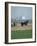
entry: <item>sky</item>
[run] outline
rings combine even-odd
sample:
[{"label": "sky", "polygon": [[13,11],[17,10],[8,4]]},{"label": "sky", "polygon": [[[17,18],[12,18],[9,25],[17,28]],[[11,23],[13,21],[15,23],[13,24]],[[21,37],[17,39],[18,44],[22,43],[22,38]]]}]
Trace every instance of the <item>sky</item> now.
[{"label": "sky", "polygon": [[11,19],[21,20],[24,19],[32,19],[32,7],[21,7],[15,6],[11,6]]}]

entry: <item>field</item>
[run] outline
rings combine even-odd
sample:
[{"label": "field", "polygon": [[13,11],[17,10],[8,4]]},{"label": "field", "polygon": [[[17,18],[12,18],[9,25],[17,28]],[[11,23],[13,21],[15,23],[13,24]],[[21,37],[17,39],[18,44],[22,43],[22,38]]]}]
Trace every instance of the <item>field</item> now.
[{"label": "field", "polygon": [[24,38],[28,39],[26,38],[32,38],[32,25],[30,25],[24,26],[26,25],[22,26],[19,24],[17,25],[19,26],[11,27],[11,39],[26,39]]}]

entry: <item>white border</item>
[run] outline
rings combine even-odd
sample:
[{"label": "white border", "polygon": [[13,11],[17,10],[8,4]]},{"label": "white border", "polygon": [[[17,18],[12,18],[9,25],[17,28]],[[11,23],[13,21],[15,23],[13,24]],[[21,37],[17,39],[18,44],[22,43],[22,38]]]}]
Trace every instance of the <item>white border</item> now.
[{"label": "white border", "polygon": [[[31,41],[35,41],[35,5],[29,5],[23,4],[25,5],[21,4],[9,4],[8,7],[9,12],[8,10],[9,14],[8,12],[8,23],[9,21],[8,28],[8,41],[9,43],[18,42],[26,42]],[[32,38],[30,39],[15,39],[11,40],[11,6],[15,6],[26,7],[32,7]]]}]

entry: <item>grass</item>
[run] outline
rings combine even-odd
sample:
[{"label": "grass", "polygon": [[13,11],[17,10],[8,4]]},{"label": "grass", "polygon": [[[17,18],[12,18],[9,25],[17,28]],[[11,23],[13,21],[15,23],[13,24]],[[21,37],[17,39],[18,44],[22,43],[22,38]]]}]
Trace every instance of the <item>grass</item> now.
[{"label": "grass", "polygon": [[32,38],[32,30],[20,30],[16,31],[11,31],[11,39],[23,39]]}]

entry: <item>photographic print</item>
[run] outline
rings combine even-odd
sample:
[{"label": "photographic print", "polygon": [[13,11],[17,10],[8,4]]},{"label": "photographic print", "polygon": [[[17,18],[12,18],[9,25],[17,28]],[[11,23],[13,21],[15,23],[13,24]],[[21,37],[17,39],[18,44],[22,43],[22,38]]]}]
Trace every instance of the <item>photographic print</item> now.
[{"label": "photographic print", "polygon": [[23,39],[28,38],[32,38],[32,7],[22,7],[16,6],[12,6],[11,9],[11,39],[20,39],[25,38]]},{"label": "photographic print", "polygon": [[36,18],[36,4],[34,3],[25,3],[13,2],[6,2],[5,5],[5,11],[6,21],[6,25],[5,29],[6,27],[5,36],[5,43],[14,43],[12,44],[17,43],[22,43],[35,42],[36,40],[36,36],[34,35],[36,35],[35,31],[36,33],[36,27],[35,29],[36,25],[35,22],[36,24],[35,16]]}]

